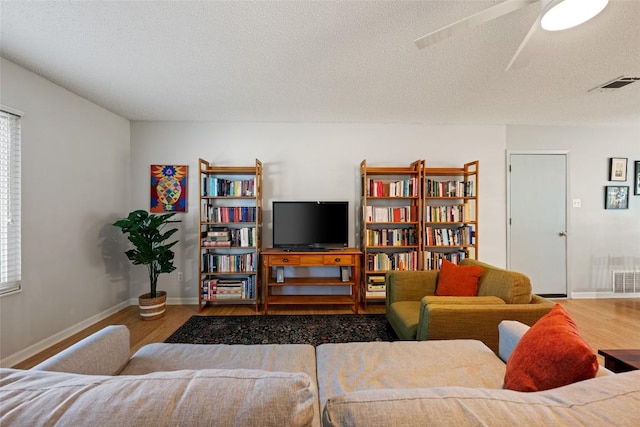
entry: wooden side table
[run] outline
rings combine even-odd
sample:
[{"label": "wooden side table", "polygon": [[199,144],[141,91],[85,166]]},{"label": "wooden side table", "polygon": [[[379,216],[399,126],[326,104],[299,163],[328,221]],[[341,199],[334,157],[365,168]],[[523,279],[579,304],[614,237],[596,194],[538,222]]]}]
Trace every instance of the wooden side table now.
[{"label": "wooden side table", "polygon": [[613,349],[611,350],[598,350],[598,354],[602,355],[604,358],[606,368],[616,373],[625,372],[635,370],[640,370],[640,349]]}]

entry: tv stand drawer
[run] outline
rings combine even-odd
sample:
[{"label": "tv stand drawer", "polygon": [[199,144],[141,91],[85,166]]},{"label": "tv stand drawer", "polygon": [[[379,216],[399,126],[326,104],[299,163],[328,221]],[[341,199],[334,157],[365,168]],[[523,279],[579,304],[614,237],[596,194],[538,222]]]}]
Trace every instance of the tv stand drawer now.
[{"label": "tv stand drawer", "polygon": [[301,257],[300,255],[270,255],[270,264],[276,266],[276,265],[280,266],[293,265],[300,265]]},{"label": "tv stand drawer", "polygon": [[354,260],[353,255],[345,255],[342,254],[338,255],[323,255],[323,265],[338,265],[340,266],[345,265],[354,265]]}]

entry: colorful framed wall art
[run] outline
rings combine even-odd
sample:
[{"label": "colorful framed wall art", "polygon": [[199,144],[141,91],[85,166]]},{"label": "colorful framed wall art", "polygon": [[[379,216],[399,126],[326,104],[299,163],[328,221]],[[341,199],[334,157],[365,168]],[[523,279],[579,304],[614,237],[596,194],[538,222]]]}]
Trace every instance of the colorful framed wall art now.
[{"label": "colorful framed wall art", "polygon": [[150,170],[150,211],[158,213],[169,212],[187,212],[187,198],[188,166],[184,165],[151,165]]}]

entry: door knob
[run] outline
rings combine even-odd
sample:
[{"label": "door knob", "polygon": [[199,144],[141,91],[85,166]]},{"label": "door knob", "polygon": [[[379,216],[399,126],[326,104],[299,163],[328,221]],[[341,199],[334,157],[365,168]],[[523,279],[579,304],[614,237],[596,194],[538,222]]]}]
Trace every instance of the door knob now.
[{"label": "door knob", "polygon": [[563,231],[561,233],[560,231],[558,235],[561,237],[566,237],[567,235],[567,233]]}]

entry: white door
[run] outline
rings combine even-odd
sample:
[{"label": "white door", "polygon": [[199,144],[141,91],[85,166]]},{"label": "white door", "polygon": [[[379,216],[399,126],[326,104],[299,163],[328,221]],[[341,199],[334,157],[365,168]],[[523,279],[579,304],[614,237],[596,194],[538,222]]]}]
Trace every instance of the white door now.
[{"label": "white door", "polygon": [[566,238],[567,220],[567,153],[526,153],[508,152],[507,159],[508,210],[507,214],[508,230],[508,268],[528,275],[531,280],[533,292],[538,295],[551,296],[567,296]]}]

